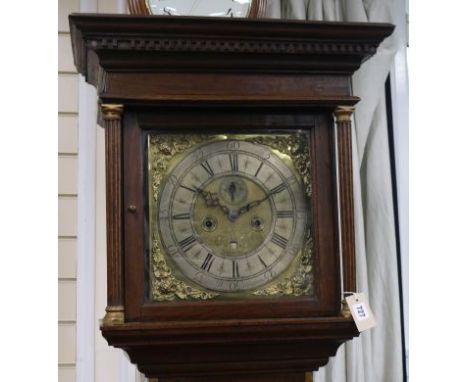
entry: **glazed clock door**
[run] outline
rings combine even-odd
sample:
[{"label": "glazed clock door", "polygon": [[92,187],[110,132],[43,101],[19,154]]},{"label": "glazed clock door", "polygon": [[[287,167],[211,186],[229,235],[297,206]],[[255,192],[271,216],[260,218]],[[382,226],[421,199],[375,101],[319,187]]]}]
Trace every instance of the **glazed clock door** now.
[{"label": "glazed clock door", "polygon": [[[131,319],[132,307],[136,318],[176,317],[180,314],[191,316],[232,317],[301,316],[336,312],[341,307],[336,303],[339,292],[338,276],[335,267],[338,255],[336,237],[320,234],[320,229],[327,225],[332,233],[337,218],[333,205],[335,195],[333,178],[330,170],[333,165],[331,119],[319,114],[284,114],[227,110],[217,114],[185,109],[182,117],[173,109],[141,112],[137,115],[126,114],[124,144],[129,153],[124,173],[126,177],[125,204],[147,206],[128,215],[126,223],[126,246],[127,276],[132,296],[141,295],[141,301],[131,297],[127,302]],[[266,130],[264,125],[267,120],[276,121],[278,127]],[[132,235],[137,229],[147,233],[142,238]],[[134,168],[141,169],[136,177]]]}]

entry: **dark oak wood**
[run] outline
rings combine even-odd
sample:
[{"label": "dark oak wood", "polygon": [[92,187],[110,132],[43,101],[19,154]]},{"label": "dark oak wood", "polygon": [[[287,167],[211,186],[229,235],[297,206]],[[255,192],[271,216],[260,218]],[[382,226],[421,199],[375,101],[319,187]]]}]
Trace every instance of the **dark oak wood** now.
[{"label": "dark oak wood", "polygon": [[122,228],[123,224],[122,213],[122,128],[121,119],[122,109],[120,106],[108,108],[104,106],[101,110],[103,124],[105,128],[105,152],[106,174],[106,198],[107,250],[107,304],[111,307],[123,307],[124,303],[123,273]]},{"label": "dark oak wood", "polygon": [[[80,73],[97,88],[100,101],[112,109],[121,104],[124,112],[116,119],[102,110],[100,119],[106,132],[108,263],[108,313],[100,329],[110,345],[124,349],[145,375],[167,382],[204,380],[247,382],[249,378],[275,375],[277,381],[295,379],[326,364],[342,343],[359,334],[355,325],[341,310],[341,281],[348,292],[355,289],[355,268],[352,181],[352,148],[349,115],[343,117],[342,109],[353,105],[360,99],[352,94],[351,74],[375,52],[379,43],[393,31],[393,25],[206,18],[74,14],[69,17],[75,63]],[[149,133],[281,132],[299,130],[308,131],[310,137],[314,258],[314,292],[313,296],[157,303],[150,300],[147,288],[148,224],[145,158],[146,140]],[[342,232],[343,280],[340,279],[339,228]],[[337,154],[333,143],[334,113],[337,121]],[[339,187],[334,175],[339,169]],[[138,1],[134,0],[131,6],[138,7]]]},{"label": "dark oak wood", "polygon": [[338,162],[340,206],[341,229],[342,243],[341,247],[343,266],[343,284],[344,292],[352,292],[356,291],[356,270],[355,247],[354,212],[353,177],[352,146],[351,116],[354,108],[339,108],[335,111],[338,154]]},{"label": "dark oak wood", "polygon": [[[99,89],[101,98],[108,101],[114,97],[114,82],[118,80],[120,92],[126,87],[132,87],[135,79],[150,73],[159,76],[170,73],[174,74],[173,84],[181,74],[189,79],[203,73],[209,73],[214,76],[220,73],[243,74],[255,82],[239,85],[234,81],[224,87],[226,94],[242,95],[239,88],[257,95],[253,100],[258,102],[262,101],[261,94],[255,88],[274,84],[289,75],[289,81],[301,74],[307,74],[312,82],[318,76],[317,81],[325,81],[325,75],[329,80],[321,85],[323,89],[319,98],[313,88],[302,100],[310,96],[313,101],[323,98],[334,100],[334,105],[339,105],[341,97],[347,105],[351,95],[350,76],[360,65],[375,52],[379,43],[392,32],[393,26],[389,24],[312,22],[210,18],[107,15],[85,15],[71,14],[70,21],[75,65],[88,81]],[[204,101],[225,102],[231,98],[224,99],[216,90],[224,80],[219,75],[216,81],[205,81],[203,85]],[[294,86],[267,95],[264,101],[281,100],[285,103],[299,101]],[[169,100],[155,90],[152,101],[168,102],[175,99],[195,101],[190,95],[197,90],[192,87],[172,96]],[[344,75],[349,86],[337,88],[334,77]],[[146,101],[148,93],[144,85],[141,90],[145,96],[134,96],[140,101]]]},{"label": "dark oak wood", "polygon": [[330,95],[347,94],[349,87],[349,80],[347,76],[316,76],[300,75],[292,76],[283,74],[258,76],[253,74],[248,75],[227,73],[184,73],[176,75],[172,73],[138,73],[133,75],[131,81],[120,73],[110,73],[107,80],[109,84],[106,88],[104,99],[118,99],[126,103],[142,99],[147,102],[174,101],[189,102],[205,100],[232,101],[256,101],[260,100],[283,101],[288,98],[291,102],[318,99],[331,98]]},{"label": "dark oak wood", "polygon": [[315,370],[327,363],[329,357],[335,354],[340,344],[358,334],[353,322],[348,319],[336,317],[332,318],[242,320],[163,321],[143,323],[128,323],[118,326],[101,328],[106,339],[115,346],[125,349],[132,361],[137,363],[140,371],[151,377],[178,377],[259,373],[295,373]]}]

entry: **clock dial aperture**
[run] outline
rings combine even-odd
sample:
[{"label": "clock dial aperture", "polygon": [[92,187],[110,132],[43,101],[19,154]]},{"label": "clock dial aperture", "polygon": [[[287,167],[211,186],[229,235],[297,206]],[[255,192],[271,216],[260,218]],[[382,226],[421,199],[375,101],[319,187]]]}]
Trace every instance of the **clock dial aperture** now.
[{"label": "clock dial aperture", "polygon": [[267,284],[287,270],[300,251],[303,242],[307,224],[306,204],[303,188],[294,170],[269,147],[240,140],[220,140],[197,147],[179,161],[167,175],[160,190],[157,217],[158,232],[163,247],[174,251],[169,256],[170,261],[184,277],[201,287],[213,291],[234,293],[254,289]]}]

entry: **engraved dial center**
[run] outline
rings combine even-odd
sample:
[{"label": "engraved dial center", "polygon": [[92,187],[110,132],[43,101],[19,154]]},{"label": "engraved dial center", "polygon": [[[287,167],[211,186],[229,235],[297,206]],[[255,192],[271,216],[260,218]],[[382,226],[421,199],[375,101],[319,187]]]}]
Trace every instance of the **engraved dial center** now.
[{"label": "engraved dial center", "polygon": [[[215,253],[226,258],[245,256],[256,251],[265,241],[272,227],[273,215],[271,202],[267,200],[267,196],[264,190],[252,180],[238,176],[226,176],[215,179],[205,186],[204,191],[215,197],[219,195],[222,208],[218,206],[208,207],[201,193],[196,197],[192,213],[192,224],[200,240]],[[263,203],[248,211],[239,210],[250,201],[266,199]],[[262,231],[257,227],[253,227],[251,223],[254,217],[262,224]],[[207,229],[206,224],[216,220],[216,229]]]}]

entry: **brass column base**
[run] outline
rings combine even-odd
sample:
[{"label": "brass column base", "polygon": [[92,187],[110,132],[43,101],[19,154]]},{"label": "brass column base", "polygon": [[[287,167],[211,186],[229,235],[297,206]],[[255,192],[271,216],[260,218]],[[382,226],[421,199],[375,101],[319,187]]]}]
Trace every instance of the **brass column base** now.
[{"label": "brass column base", "polygon": [[102,321],[103,325],[106,326],[122,325],[124,322],[124,307],[122,306],[110,306],[106,307],[106,313]]}]

